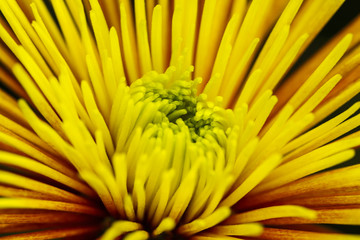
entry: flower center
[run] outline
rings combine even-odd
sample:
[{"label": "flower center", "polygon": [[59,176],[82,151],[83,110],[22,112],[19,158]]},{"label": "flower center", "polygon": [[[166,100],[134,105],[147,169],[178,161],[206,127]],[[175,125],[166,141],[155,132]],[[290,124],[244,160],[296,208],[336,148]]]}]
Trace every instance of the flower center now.
[{"label": "flower center", "polygon": [[153,119],[149,122],[149,126],[156,126],[160,128],[170,128],[175,133],[185,130],[189,133],[191,141],[195,143],[204,139],[217,139],[220,131],[222,136],[232,124],[224,116],[231,114],[232,110],[226,110],[219,106],[219,103],[206,102],[207,95],[203,94],[197,96],[197,87],[201,80],[178,79],[172,81],[163,74],[150,76],[146,76],[134,82],[131,86],[132,98],[145,103],[153,102],[156,106],[156,113],[153,113]]},{"label": "flower center", "polygon": [[[117,97],[119,112],[110,119],[112,131],[116,140],[116,148],[115,165],[126,170],[126,185],[124,184],[125,193],[130,192],[133,197],[133,204],[124,205],[126,219],[140,222],[153,238],[163,233],[170,234],[173,240],[175,236],[186,236],[186,225],[194,221],[208,217],[215,212],[221,215],[219,221],[226,219],[230,214],[229,206],[218,207],[223,196],[229,190],[234,179],[232,172],[237,151],[236,144],[239,134],[239,127],[236,122],[235,114],[232,110],[221,108],[221,99],[217,99],[215,103],[208,101],[205,94],[197,95],[197,87],[200,82],[199,78],[191,81],[189,74],[178,75],[171,67],[163,74],[150,72],[134,82],[129,87],[124,85]],[[167,230],[161,230],[165,225]]]}]

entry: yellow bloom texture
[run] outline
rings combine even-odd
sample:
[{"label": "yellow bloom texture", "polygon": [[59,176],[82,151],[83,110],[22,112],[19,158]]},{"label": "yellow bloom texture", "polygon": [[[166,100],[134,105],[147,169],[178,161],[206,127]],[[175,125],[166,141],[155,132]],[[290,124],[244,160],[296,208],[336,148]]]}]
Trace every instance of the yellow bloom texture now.
[{"label": "yellow bloom texture", "polygon": [[229,240],[243,239],[344,240],[360,239],[360,235],[339,233],[326,225],[360,225],[360,164],[341,167],[337,166],[355,157],[355,147],[360,146],[360,102],[341,107],[360,92],[360,16],[355,19],[309,59],[290,72],[292,67],[327,22],[343,4],[343,0],[61,0],[0,0],[0,239],[113,239],[136,240],[156,239]]}]

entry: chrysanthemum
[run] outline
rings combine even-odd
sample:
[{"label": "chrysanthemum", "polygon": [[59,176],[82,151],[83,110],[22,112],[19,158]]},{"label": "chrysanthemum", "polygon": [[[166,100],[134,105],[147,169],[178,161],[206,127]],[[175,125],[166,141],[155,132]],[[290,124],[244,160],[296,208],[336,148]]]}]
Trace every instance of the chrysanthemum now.
[{"label": "chrysanthemum", "polygon": [[335,240],[360,239],[360,236],[342,234],[326,228],[322,224],[360,225],[360,165],[331,169],[355,156],[354,147],[360,146],[360,133],[356,128],[360,125],[359,102],[334,112],[360,92],[360,17],[356,19],[295,71],[290,69],[326,23],[342,4],[344,0],[199,0],[135,0],[133,4],[130,0],[0,0],[0,38],[0,172],[0,239],[124,239],[128,240],[157,239],[189,239],[200,240],[223,239],[314,239]]}]

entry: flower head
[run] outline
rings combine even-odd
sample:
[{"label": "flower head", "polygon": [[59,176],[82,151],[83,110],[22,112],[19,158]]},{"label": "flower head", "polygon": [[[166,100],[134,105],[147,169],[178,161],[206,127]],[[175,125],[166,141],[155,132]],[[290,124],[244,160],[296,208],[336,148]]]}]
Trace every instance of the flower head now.
[{"label": "flower head", "polygon": [[290,73],[291,68],[321,29],[344,1],[260,0],[247,1],[211,0],[200,1],[186,0],[132,1],[79,0],[25,1],[5,0],[0,2],[0,81],[6,90],[0,90],[0,230],[3,239],[199,239],[360,239],[359,236],[336,233],[320,224],[360,225],[359,164],[332,170],[328,169],[355,157],[354,148],[360,146],[358,102],[326,118],[360,92],[360,33],[360,17],[356,19],[306,62]]}]

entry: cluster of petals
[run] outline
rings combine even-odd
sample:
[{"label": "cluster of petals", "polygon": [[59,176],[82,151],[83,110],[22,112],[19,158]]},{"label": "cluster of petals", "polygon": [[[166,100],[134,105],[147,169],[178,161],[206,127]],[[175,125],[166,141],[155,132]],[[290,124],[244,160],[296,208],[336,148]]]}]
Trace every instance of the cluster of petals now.
[{"label": "cluster of petals", "polygon": [[279,239],[360,240],[360,235],[341,233],[328,226],[337,225],[360,225],[360,164],[348,164],[355,156],[355,148],[360,146],[360,103],[355,101],[360,91],[360,15],[354,19],[307,60],[294,66],[324,26],[343,4],[344,0],[133,0],[0,0],[0,239],[69,239],[138,240],[155,239],[230,240],[243,239],[274,240]]}]

